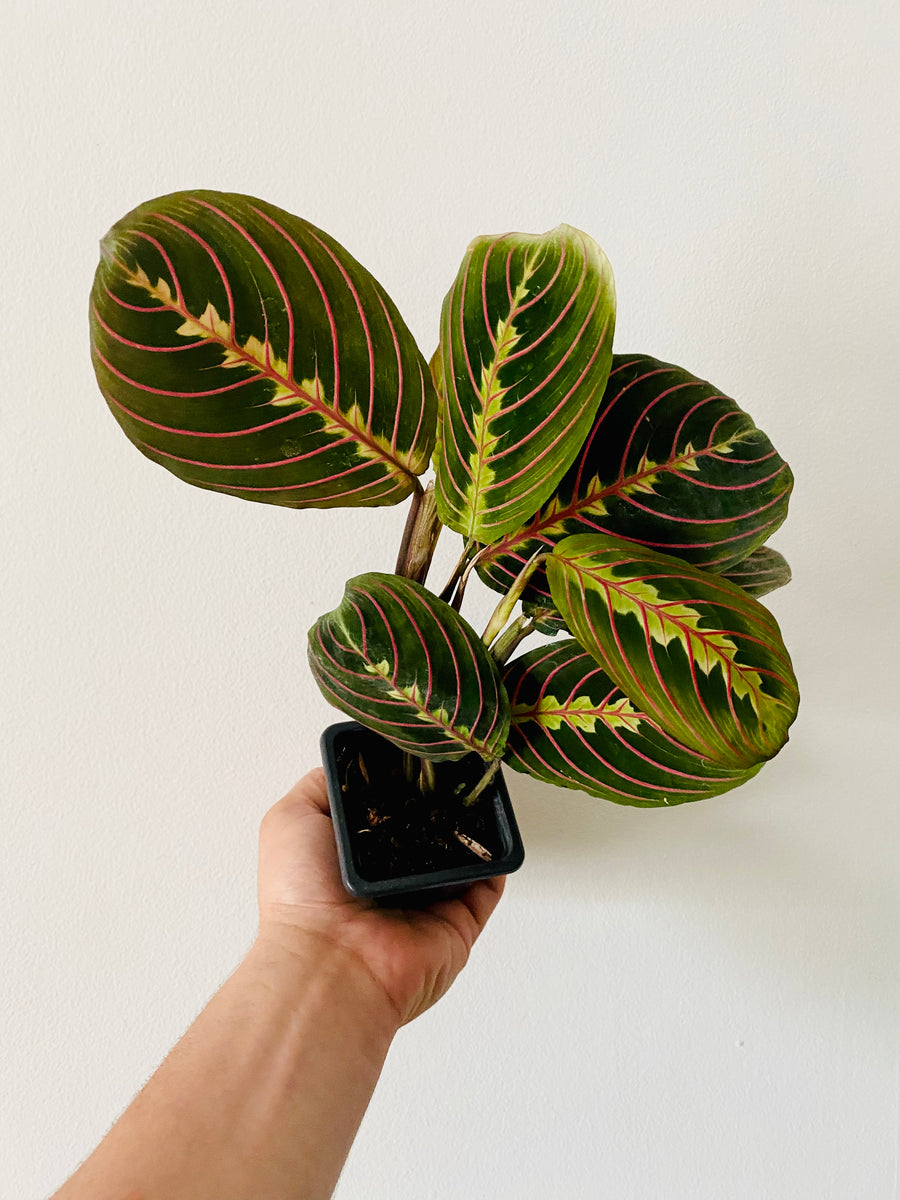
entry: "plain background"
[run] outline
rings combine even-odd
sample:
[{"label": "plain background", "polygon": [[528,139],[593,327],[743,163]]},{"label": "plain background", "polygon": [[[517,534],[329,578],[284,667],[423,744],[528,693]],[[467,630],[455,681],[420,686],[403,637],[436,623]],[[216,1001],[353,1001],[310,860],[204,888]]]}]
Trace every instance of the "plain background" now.
[{"label": "plain background", "polygon": [[[306,671],[305,629],[339,599],[346,576],[392,566],[404,510],[293,513],[190,489],[144,459],[124,440],[97,392],[88,358],[87,297],[101,234],[136,203],[177,188],[208,187],[258,194],[327,228],[381,279],[430,356],[442,298],[473,235],[572,223],[595,235],[618,276],[618,349],[653,353],[709,378],[749,410],[795,469],[791,518],[774,540],[794,566],[794,583],[769,599],[793,653],[804,701],[788,748],[749,785],[725,798],[665,811],[633,811],[510,775],[528,856],[464,976],[444,1003],[399,1036],[337,1193],[341,1200],[886,1200],[895,1195],[898,1107],[897,615],[898,565],[898,11],[892,2],[805,0],[538,3],[238,2],[4,4],[2,87],[2,637],[3,701],[0,977],[0,1197],[15,1200],[47,1194],[85,1156],[252,941],[256,830],[263,812],[317,757],[318,730],[333,717]],[[456,553],[448,533],[434,583]]]}]

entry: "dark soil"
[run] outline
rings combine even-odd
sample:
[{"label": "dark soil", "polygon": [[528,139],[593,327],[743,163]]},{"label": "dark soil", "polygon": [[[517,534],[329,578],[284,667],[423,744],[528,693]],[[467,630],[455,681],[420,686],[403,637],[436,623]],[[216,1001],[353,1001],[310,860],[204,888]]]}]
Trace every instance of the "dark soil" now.
[{"label": "dark soil", "polygon": [[371,731],[351,732],[334,744],[355,869],[364,880],[377,881],[483,863],[485,859],[459,840],[457,833],[469,838],[489,853],[492,860],[502,857],[506,849],[498,832],[494,789],[491,785],[470,807],[461,802],[484,773],[485,763],[476,753],[456,762],[434,764],[438,790],[426,799],[404,776],[402,751]]}]

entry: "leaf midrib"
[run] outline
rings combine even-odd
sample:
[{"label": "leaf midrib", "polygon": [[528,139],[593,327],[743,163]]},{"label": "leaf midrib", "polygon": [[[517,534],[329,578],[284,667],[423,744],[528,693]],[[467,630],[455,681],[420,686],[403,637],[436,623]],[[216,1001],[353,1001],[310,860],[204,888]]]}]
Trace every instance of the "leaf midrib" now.
[{"label": "leaf midrib", "polygon": [[[417,477],[397,460],[386,453],[376,440],[361,434],[359,428],[349,421],[338,407],[333,408],[319,400],[300,387],[292,376],[282,375],[271,367],[263,367],[235,338],[229,339],[222,338],[215,330],[209,329],[203,340],[217,344],[242,360],[242,365],[252,368],[259,377],[270,380],[278,386],[289,388],[294,396],[327,421],[337,424],[344,428],[354,441],[364,443],[372,453],[372,457],[380,459],[391,473],[405,476],[415,484]],[[200,324],[200,318],[189,311],[186,305],[160,297],[155,291],[150,293],[160,300],[161,306],[196,324]],[[142,280],[120,262],[133,286],[146,288]],[[229,327],[234,329],[233,321],[229,314]]]},{"label": "leaf midrib", "polygon": [[[478,745],[472,738],[464,738],[450,725],[442,721],[430,710],[416,703],[411,697],[407,696],[399,682],[395,665],[389,679],[376,669],[367,674],[372,680],[381,679],[385,684],[389,683],[410,707],[423,716],[433,725],[448,734],[451,739],[482,756],[487,748],[485,744]],[[377,660],[355,643],[349,631],[342,626],[349,641],[349,646],[344,646],[344,650],[352,650],[362,661],[375,669]],[[414,680],[412,686],[418,689],[418,682]],[[385,661],[383,655],[377,662]],[[335,638],[338,645],[342,644]]]},{"label": "leaf midrib", "polygon": [[471,484],[467,488],[476,498],[470,517],[469,537],[475,536],[485,490],[480,482],[483,474],[487,468],[490,456],[487,444],[495,445],[498,439],[491,436],[489,431],[493,421],[502,414],[502,408],[497,412],[491,411],[497,400],[502,399],[503,388],[495,394],[494,388],[498,381],[499,371],[509,352],[518,342],[520,336],[513,333],[515,316],[521,311],[523,298],[528,294],[525,287],[537,268],[535,253],[525,261],[522,270],[522,277],[516,287],[515,295],[505,318],[498,319],[497,326],[503,328],[502,336],[495,346],[492,361],[486,373],[484,389],[486,396],[480,388],[477,393],[482,405],[482,412],[476,419],[475,453],[476,457]]},{"label": "leaf midrib", "polygon": [[[577,720],[569,720],[569,714],[574,712],[577,718],[594,718],[610,728],[609,721],[611,717],[626,722],[630,718],[634,718],[635,724],[642,722],[649,723],[649,718],[643,713],[636,710],[630,713],[623,714],[616,711],[616,706],[605,705],[576,709],[575,705],[579,695],[553,708],[541,707],[541,700],[528,704],[513,707],[512,711],[511,724],[519,724],[530,719],[539,724],[543,724],[541,717],[560,717],[568,726],[577,727]],[[616,703],[620,708],[623,703],[630,703],[626,697]]]},{"label": "leaf midrib", "polygon": [[675,473],[682,464],[695,461],[706,455],[719,453],[735,444],[736,438],[731,437],[722,442],[702,448],[619,478],[612,484],[589,490],[581,495],[575,495],[565,507],[557,510],[542,519],[540,514],[528,525],[508,535],[493,545],[481,561],[484,565],[495,561],[504,554],[512,553],[536,537],[547,537],[557,533],[566,534],[565,522],[571,520],[608,497],[624,493],[625,489],[636,485],[650,476]]},{"label": "leaf midrib", "polygon": [[[708,648],[717,661],[726,660],[739,675],[751,693],[758,698],[759,703],[765,700],[777,702],[776,698],[770,696],[746,678],[745,672],[758,673],[758,668],[744,667],[734,658],[730,658],[704,635],[708,633],[712,637],[717,633],[729,636],[733,633],[740,637],[740,631],[705,631],[685,624],[677,618],[669,615],[666,611],[648,603],[628,590],[627,586],[617,586],[613,578],[603,575],[602,584],[624,596],[644,612],[653,612],[661,622],[673,625],[689,637],[695,638]],[[569,566],[577,571],[582,578],[586,577],[593,582],[597,582],[596,577],[582,568],[579,564],[570,559],[563,559]],[[702,614],[698,614],[698,619],[702,619]],[[645,633],[645,638],[651,636]]]}]

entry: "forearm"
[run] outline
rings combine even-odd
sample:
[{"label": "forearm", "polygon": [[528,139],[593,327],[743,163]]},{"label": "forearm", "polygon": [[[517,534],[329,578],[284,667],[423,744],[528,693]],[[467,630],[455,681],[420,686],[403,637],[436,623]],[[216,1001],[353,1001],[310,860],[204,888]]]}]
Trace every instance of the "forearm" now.
[{"label": "forearm", "polygon": [[330,1196],[381,1069],[397,1023],[380,987],[352,955],[311,934],[281,941],[260,940],[236,972],[219,991],[94,1154],[57,1194],[55,1200],[234,1200],[323,1200]]}]

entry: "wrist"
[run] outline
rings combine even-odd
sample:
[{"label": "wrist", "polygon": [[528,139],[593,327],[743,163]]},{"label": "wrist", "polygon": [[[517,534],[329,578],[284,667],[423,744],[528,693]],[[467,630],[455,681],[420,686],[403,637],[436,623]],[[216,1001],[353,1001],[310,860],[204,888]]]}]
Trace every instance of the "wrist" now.
[{"label": "wrist", "polygon": [[261,922],[257,937],[241,969],[253,974],[270,992],[274,992],[286,1006],[301,1008],[323,1004],[377,1056],[383,1057],[403,1020],[384,987],[361,958],[326,931],[310,930],[275,920]]}]

